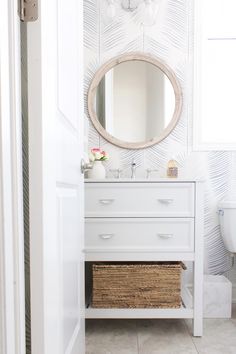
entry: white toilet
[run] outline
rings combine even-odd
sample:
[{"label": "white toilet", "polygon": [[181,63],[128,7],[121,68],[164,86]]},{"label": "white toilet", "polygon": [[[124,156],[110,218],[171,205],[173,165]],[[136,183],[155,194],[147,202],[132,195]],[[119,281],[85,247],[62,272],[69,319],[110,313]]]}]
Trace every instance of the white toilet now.
[{"label": "white toilet", "polygon": [[236,201],[223,201],[219,203],[218,210],[220,222],[221,232],[224,243],[227,250],[233,253],[236,253]]}]

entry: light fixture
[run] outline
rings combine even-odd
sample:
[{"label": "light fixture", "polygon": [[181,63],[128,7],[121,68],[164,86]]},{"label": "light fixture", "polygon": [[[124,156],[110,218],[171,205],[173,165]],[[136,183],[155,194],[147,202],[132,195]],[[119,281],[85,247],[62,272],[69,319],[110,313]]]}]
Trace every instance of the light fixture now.
[{"label": "light fixture", "polygon": [[139,13],[141,22],[144,26],[150,26],[154,24],[155,24],[156,17],[158,10],[159,6],[157,2],[161,1],[159,0],[107,0],[108,6],[107,5],[107,10],[106,12],[108,17],[112,19],[115,18],[117,10],[117,6],[120,5],[121,9],[122,9],[127,12],[133,12],[137,10],[137,13]]}]

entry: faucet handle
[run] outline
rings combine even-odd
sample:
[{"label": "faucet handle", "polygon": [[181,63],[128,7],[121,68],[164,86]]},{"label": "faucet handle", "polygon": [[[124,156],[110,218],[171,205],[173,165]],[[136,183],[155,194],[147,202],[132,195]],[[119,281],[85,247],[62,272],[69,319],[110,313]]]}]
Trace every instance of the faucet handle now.
[{"label": "faucet handle", "polygon": [[[122,174],[123,170],[119,168],[117,169],[109,169],[109,170],[113,175],[115,178],[119,179],[121,176],[121,172]],[[115,172],[115,177],[114,175]]]},{"label": "faucet handle", "polygon": [[147,169],[146,170],[146,178],[149,179],[150,178],[150,174],[153,172],[157,172],[160,170],[156,169],[153,169],[149,168]]}]

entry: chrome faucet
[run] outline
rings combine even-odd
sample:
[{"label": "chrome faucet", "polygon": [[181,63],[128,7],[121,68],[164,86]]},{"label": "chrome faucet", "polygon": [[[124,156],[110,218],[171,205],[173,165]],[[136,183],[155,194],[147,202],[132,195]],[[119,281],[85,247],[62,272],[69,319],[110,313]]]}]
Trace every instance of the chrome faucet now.
[{"label": "chrome faucet", "polygon": [[136,161],[135,163],[135,159],[132,159],[131,168],[131,179],[135,179],[136,175],[135,174],[137,166]]}]

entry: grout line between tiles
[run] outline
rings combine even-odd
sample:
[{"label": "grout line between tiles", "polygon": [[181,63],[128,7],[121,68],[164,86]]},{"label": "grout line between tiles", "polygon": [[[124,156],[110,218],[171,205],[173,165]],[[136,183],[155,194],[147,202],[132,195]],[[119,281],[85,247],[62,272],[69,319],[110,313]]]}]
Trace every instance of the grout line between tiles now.
[{"label": "grout line between tiles", "polygon": [[137,354],[140,354],[139,346],[139,342],[138,329],[137,320],[135,320],[136,335],[137,345]]},{"label": "grout line between tiles", "polygon": [[200,352],[199,352],[197,347],[193,339],[193,336],[191,332],[190,334],[190,331],[187,325],[186,320],[184,320],[184,324],[186,328],[187,332],[188,336],[189,335],[194,346],[197,354],[200,354]]}]

